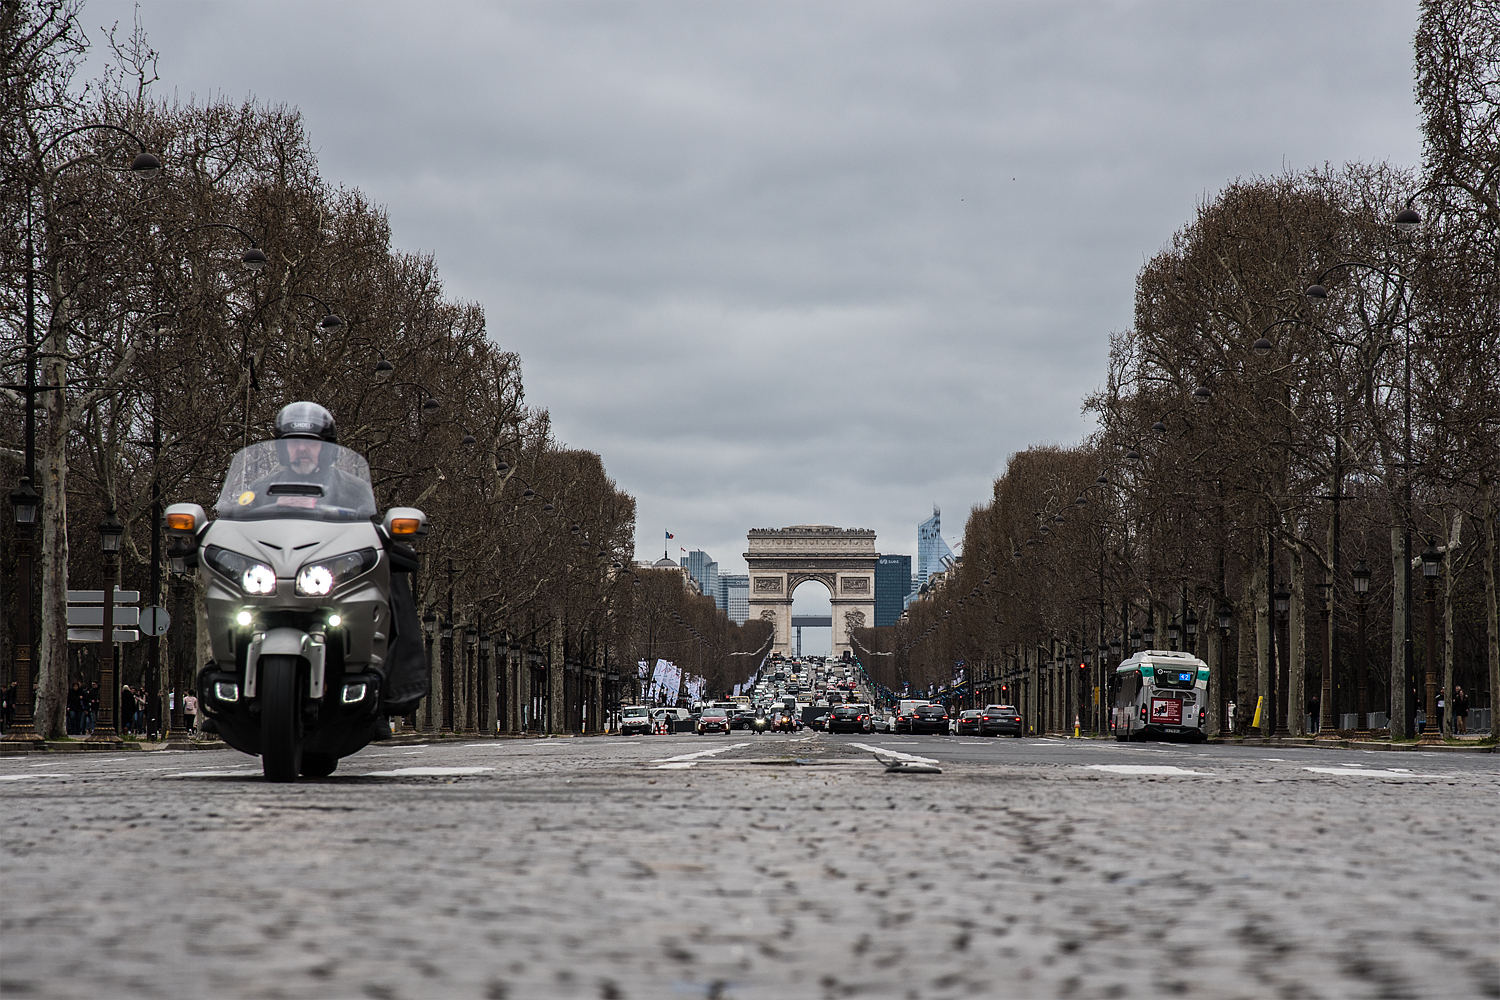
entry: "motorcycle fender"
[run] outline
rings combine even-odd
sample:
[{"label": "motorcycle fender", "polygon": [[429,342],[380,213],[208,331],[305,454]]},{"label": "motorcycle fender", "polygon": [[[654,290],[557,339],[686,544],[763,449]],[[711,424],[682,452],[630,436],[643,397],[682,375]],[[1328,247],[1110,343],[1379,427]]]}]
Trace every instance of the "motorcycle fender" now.
[{"label": "motorcycle fender", "polygon": [[322,698],[326,657],[326,647],[323,635],[305,633],[298,629],[285,627],[254,634],[247,650],[246,662],[245,693],[247,698],[255,698],[258,685],[258,659],[265,655],[291,655],[305,658],[309,665],[309,697],[314,700]]}]

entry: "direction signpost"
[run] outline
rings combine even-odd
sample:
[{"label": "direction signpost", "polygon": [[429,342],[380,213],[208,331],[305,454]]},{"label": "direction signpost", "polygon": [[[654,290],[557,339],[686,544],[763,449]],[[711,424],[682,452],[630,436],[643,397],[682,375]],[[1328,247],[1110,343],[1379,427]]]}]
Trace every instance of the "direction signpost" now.
[{"label": "direction signpost", "polygon": [[[104,590],[68,590],[67,595],[68,642],[99,642],[103,641]],[[140,623],[141,609],[135,606],[140,599],[139,591],[127,591],[115,588],[113,594],[112,621],[113,641],[118,642],[137,642],[141,634],[136,626]]]}]

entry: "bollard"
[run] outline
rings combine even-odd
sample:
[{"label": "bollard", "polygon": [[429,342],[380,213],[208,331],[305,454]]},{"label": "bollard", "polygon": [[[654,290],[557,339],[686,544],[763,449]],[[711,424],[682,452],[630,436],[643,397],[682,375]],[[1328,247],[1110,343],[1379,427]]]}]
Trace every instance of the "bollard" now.
[{"label": "bollard", "polygon": [[1080,722],[1079,718],[1075,713],[1075,718],[1073,730],[1073,738],[1080,738]]}]

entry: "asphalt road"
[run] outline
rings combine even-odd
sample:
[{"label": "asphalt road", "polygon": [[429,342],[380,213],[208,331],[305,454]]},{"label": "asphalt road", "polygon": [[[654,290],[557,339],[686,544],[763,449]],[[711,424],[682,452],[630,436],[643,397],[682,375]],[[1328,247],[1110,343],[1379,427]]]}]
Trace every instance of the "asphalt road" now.
[{"label": "asphalt road", "polygon": [[[0,865],[0,997],[556,998],[561,997],[1500,997],[1500,780],[1494,756],[1029,739],[742,734],[496,741],[369,747],[327,780],[265,785],[257,761],[229,750],[0,759],[5,820]],[[888,774],[875,755],[939,764],[942,774]]]}]

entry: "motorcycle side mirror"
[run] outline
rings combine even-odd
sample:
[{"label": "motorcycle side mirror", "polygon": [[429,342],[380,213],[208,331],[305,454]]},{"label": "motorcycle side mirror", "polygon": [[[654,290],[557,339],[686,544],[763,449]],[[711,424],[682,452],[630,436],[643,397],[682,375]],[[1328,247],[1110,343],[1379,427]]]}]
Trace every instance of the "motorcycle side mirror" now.
[{"label": "motorcycle side mirror", "polygon": [[179,503],[168,506],[164,515],[163,526],[167,534],[176,537],[195,537],[208,524],[205,510],[201,505],[194,503]]},{"label": "motorcycle side mirror", "polygon": [[389,537],[403,540],[428,534],[427,516],[419,509],[407,507],[393,507],[386,512],[382,526]]},{"label": "motorcycle side mirror", "polygon": [[168,556],[170,572],[181,576],[198,566],[198,536],[207,526],[206,513],[201,505],[194,503],[177,503],[169,506],[164,514],[162,526],[168,539]]}]

